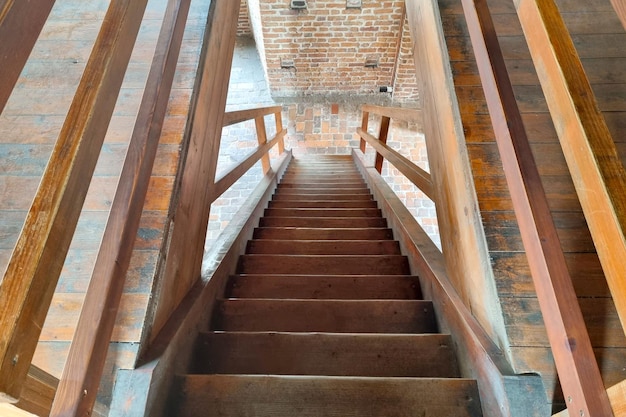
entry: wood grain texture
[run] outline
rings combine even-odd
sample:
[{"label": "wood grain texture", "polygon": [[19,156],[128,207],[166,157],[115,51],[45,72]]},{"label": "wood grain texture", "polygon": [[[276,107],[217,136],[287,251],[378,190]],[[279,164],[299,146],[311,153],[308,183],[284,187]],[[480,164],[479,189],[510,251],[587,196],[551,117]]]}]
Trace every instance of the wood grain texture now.
[{"label": "wood grain texture", "polygon": [[1,114],[11,93],[29,56],[56,0],[36,0],[27,2],[11,0],[3,0],[0,4],[0,39],[4,39],[0,46],[0,66],[3,70],[0,75],[0,112]]},{"label": "wood grain texture", "polygon": [[119,1],[111,5],[108,16],[97,40],[47,168],[8,267],[0,291],[1,308],[0,321],[3,332],[0,338],[0,355],[2,359],[0,383],[0,390],[9,396],[17,396],[22,382],[27,372],[48,307],[70,243],[89,184],[85,179],[92,176],[137,34],[145,7],[146,1],[132,2]]},{"label": "wood grain texture", "polygon": [[408,21],[414,43],[414,55],[421,57],[416,63],[416,73],[419,88],[424,97],[423,101],[424,130],[428,152],[430,171],[435,192],[435,201],[443,251],[446,255],[447,270],[451,280],[465,303],[472,306],[473,312],[494,340],[502,344],[505,351],[507,345],[504,324],[500,315],[494,278],[490,266],[488,250],[481,223],[475,190],[471,177],[471,172],[460,115],[459,104],[455,96],[447,46],[442,31],[439,7],[436,1],[421,2],[410,0],[406,2]]},{"label": "wood grain texture", "polygon": [[[610,132],[605,122],[577,53],[576,48],[553,1],[540,2],[521,0],[515,2],[518,14],[528,41],[529,48],[538,68],[538,73],[554,123],[562,145],[591,232],[622,322],[626,324],[626,284],[622,262],[626,255],[626,238],[624,234],[626,223],[626,173],[619,157]],[[554,48],[549,45],[559,45]]]},{"label": "wood grain texture", "polygon": [[203,44],[191,110],[189,126],[194,126],[186,132],[185,158],[180,185],[177,190],[178,202],[174,212],[174,224],[172,232],[167,243],[169,250],[158,286],[157,293],[158,303],[149,330],[150,338],[156,336],[178,304],[200,276],[201,266],[210,207],[210,198],[213,193],[219,146],[224,118],[226,98],[235,43],[236,28],[240,1],[211,1],[207,27]]}]

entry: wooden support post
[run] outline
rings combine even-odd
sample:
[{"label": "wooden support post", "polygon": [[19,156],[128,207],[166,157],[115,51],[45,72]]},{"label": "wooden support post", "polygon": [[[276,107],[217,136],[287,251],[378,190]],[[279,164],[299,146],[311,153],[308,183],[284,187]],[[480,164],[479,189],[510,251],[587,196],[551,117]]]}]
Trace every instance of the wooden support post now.
[{"label": "wooden support post", "polygon": [[0,69],[0,112],[1,114],[11,93],[46,21],[56,0],[33,0],[29,1],[17,0],[0,0]]},{"label": "wooden support post", "polygon": [[191,0],[169,0],[146,87],[112,207],[96,262],[72,343],[51,411],[51,415],[88,415],[94,404],[118,310],[150,180],[173,81]]},{"label": "wooden support post", "polygon": [[165,264],[159,272],[159,281],[155,296],[157,300],[154,313],[152,327],[148,329],[151,340],[156,336],[174,310],[200,277],[203,254],[210,209],[210,200],[214,193],[214,184],[227,95],[235,43],[237,22],[240,5],[240,0],[211,0],[207,27],[204,39],[191,110],[190,119],[187,125],[189,130],[185,134],[187,153],[178,189],[178,203],[174,210],[173,225],[164,248],[168,248]]},{"label": "wooden support post", "polygon": [[[390,117],[386,116],[382,116],[381,121],[378,139],[382,144],[386,144],[390,125]],[[378,172],[381,173],[384,158],[381,154],[377,152],[375,162],[375,167]]]},{"label": "wooden support post", "polygon": [[615,144],[598,105],[574,45],[556,5],[553,0],[515,0],[518,15],[528,43],[550,111],[559,138],[590,230],[623,328],[626,327],[626,270],[623,263],[626,258],[626,172],[618,155]]},{"label": "wooden support post", "polygon": [[[369,123],[369,112],[364,110],[363,109],[362,122],[361,129],[365,132],[367,132]],[[361,152],[365,153],[366,149],[366,141],[362,138],[361,137],[360,144],[360,148]]]},{"label": "wooden support post", "polygon": [[[265,123],[264,116],[260,116],[255,119],[255,123],[258,143],[260,147],[267,143],[267,136],[266,127]],[[271,167],[270,162],[269,156],[267,153],[262,156],[261,160],[263,172],[263,174],[267,174]]]},{"label": "wooden support post", "polygon": [[521,117],[491,16],[486,0],[462,0],[471,40],[506,177],[542,313],[564,394],[569,400],[567,405],[576,415],[593,416],[612,416],[610,406],[567,266],[540,177]]},{"label": "wooden support post", "polygon": [[[278,134],[283,131],[282,115],[282,111],[277,111],[275,114],[276,133]],[[280,156],[285,151],[284,136],[284,134],[279,141],[278,144],[278,150]]]},{"label": "wooden support post", "polygon": [[101,30],[57,141],[10,261],[0,288],[0,397],[17,399],[31,362],[38,340],[88,189],[138,32],[147,0],[117,0],[111,2]]}]

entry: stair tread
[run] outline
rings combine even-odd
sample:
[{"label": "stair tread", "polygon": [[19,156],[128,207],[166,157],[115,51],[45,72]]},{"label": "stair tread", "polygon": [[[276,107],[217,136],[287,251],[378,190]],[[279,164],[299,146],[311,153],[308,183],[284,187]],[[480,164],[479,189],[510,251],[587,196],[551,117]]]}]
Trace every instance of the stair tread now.
[{"label": "stair tread", "polygon": [[260,227],[284,226],[321,228],[362,227],[387,227],[387,221],[382,217],[332,217],[328,216],[324,217],[306,217],[302,216],[298,217],[294,216],[287,217],[277,216],[268,216],[260,219],[259,224]]},{"label": "stair tread", "polygon": [[291,201],[270,201],[268,207],[270,208],[377,208],[378,206],[376,201],[372,200],[364,200],[360,201],[350,200],[319,201],[309,200],[304,201],[302,200],[293,200]]},{"label": "stair tread", "polygon": [[382,227],[354,228],[318,228],[296,227],[260,227],[254,229],[254,239],[285,239],[308,240],[351,240],[374,239],[378,240],[383,239],[392,239],[393,233],[391,229]]},{"label": "stair tread", "polygon": [[432,417],[477,417],[482,415],[476,381],[459,378],[397,378],[302,376],[244,375],[186,375],[176,385],[180,387],[179,408],[172,413],[179,416],[277,416],[297,416],[312,417],[327,416],[356,417],[387,416],[406,417],[420,415]]},{"label": "stair tread", "polygon": [[244,274],[232,276],[229,281],[226,296],[237,298],[270,298],[301,299],[309,298],[316,299],[421,299],[422,296],[418,277],[409,275],[275,275]]},{"label": "stair tread", "polygon": [[264,210],[264,215],[267,217],[382,217],[381,209],[376,208],[327,208],[323,209],[301,208],[269,208]]},{"label": "stair tread", "polygon": [[408,259],[402,255],[293,255],[271,254],[247,254],[240,256],[237,272],[243,273],[308,274],[361,274],[406,275],[410,273]]},{"label": "stair tread", "polygon": [[239,331],[277,331],[351,333],[437,333],[437,327],[434,317],[432,302],[421,300],[322,300],[300,299],[296,300],[272,299],[225,299],[218,300],[212,330]]},{"label": "stair tread", "polygon": [[246,254],[272,254],[327,255],[354,255],[377,254],[400,254],[399,242],[392,240],[288,240],[266,239],[253,239],[248,242]]},{"label": "stair tread", "polygon": [[[450,336],[442,334],[362,334],[312,333],[257,332],[202,332],[199,337],[196,349],[197,353],[192,373],[305,375],[429,377],[460,377]],[[419,356],[419,361],[411,360]]]},{"label": "stair tread", "polygon": [[324,194],[298,194],[294,193],[292,194],[275,194],[273,197],[273,201],[299,200],[308,201],[306,200],[319,201],[349,201],[354,200],[373,201],[373,198],[371,194]]}]

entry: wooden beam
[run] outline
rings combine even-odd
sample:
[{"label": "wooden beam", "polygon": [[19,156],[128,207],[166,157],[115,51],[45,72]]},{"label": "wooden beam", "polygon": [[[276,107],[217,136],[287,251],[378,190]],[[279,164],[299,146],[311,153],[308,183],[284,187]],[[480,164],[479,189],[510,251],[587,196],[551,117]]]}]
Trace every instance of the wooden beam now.
[{"label": "wooden beam", "polygon": [[[376,141],[379,143],[385,145],[387,141],[390,125],[390,121],[391,121],[390,117],[386,116],[382,116],[380,124],[378,140]],[[381,154],[377,152],[375,160],[375,166],[376,170],[380,173],[382,172],[383,158]]]},{"label": "wooden beam", "polygon": [[626,172],[618,155],[615,144],[595,99],[593,92],[573,43],[557,7],[553,0],[514,0],[517,10],[540,80],[573,180],[623,327],[626,327],[626,272],[623,263],[626,258]]},{"label": "wooden beam", "polygon": [[416,165],[412,162],[388,146],[379,142],[375,137],[359,128],[357,128],[357,133],[369,143],[395,167],[432,200],[434,196],[433,186],[430,174]]},{"label": "wooden beam", "polygon": [[[275,114],[275,118],[276,132],[283,132],[282,114],[282,108],[281,106],[281,110],[276,112]],[[279,141],[278,146],[278,150],[279,156],[283,154],[285,150],[284,139],[285,135],[282,135]]]},{"label": "wooden beam", "polygon": [[227,190],[253,166],[262,156],[267,154],[271,148],[282,140],[287,132],[285,128],[272,139],[268,142],[260,146],[243,161],[227,173],[217,180],[214,189],[214,193],[210,198],[211,202],[215,201],[220,196]]},{"label": "wooden beam", "polygon": [[213,0],[211,4],[195,87],[186,137],[187,152],[178,190],[178,201],[174,210],[173,229],[163,246],[168,248],[165,264],[160,274],[156,295],[157,303],[150,332],[151,337],[155,336],[184,297],[200,276],[201,267],[210,209],[210,196],[214,194],[214,183],[227,95],[235,43],[237,22],[240,5],[240,0]]},{"label": "wooden beam", "polygon": [[485,0],[462,0],[466,19],[502,162],[531,271],[536,291],[564,394],[571,399],[568,406],[584,415],[593,416],[610,416],[611,412],[601,376],[569,273],[541,180],[525,130],[488,6]]},{"label": "wooden beam", "polygon": [[[243,122],[249,120],[256,119],[257,117],[264,116],[272,114],[282,114],[282,106],[270,106],[268,107],[264,107],[254,108],[242,110],[232,111],[225,113],[224,118],[224,127]],[[281,129],[276,131],[283,130]]]},{"label": "wooden beam", "polygon": [[422,123],[422,114],[421,110],[408,108],[379,106],[367,104],[362,106],[362,111],[381,116],[402,120],[407,122],[414,123],[421,125]]},{"label": "wooden beam", "polygon": [[[49,415],[52,404],[58,385],[59,380],[53,376],[31,364],[28,374],[21,396],[16,406],[21,409],[32,413],[39,416]],[[5,415],[0,412],[0,415]]]},{"label": "wooden beam", "polygon": [[[621,416],[626,415],[626,379],[607,389],[607,393],[611,406],[613,412],[615,416]],[[571,415],[567,409],[553,415],[553,417],[568,417]],[[571,414],[577,417],[577,413]]]},{"label": "wooden beam", "polygon": [[140,25],[147,0],[118,0],[111,3],[68,114],[44,174],[0,287],[0,391],[3,398],[18,398],[32,358],[81,210],[117,98]]},{"label": "wooden beam", "polygon": [[18,0],[0,0],[0,7],[0,47],[0,87],[0,114],[4,108],[46,21],[56,0],[32,0],[28,1]]},{"label": "wooden beam", "polygon": [[611,3],[621,22],[625,29],[626,29],[626,2],[623,1],[625,0],[611,0]]},{"label": "wooden beam", "polygon": [[458,102],[456,96],[437,0],[406,0],[408,22],[414,44],[414,54],[416,58],[416,75],[419,89],[424,98],[422,111],[430,171],[433,183],[443,252],[445,256],[448,274],[466,305],[471,307],[473,313],[504,352],[508,352],[508,340],[500,305],[483,228],[466,147]]},{"label": "wooden beam", "polygon": [[52,409],[51,415],[88,415],[94,404],[118,310],[150,180],[173,81],[191,0],[170,0],[168,3],[143,97],[114,199],[81,313]]},{"label": "wooden beam", "polygon": [[[369,131],[368,130],[369,120],[369,112],[364,109],[363,108],[362,121],[361,130],[365,132]],[[365,153],[366,149],[366,143],[365,139],[361,136],[360,143],[360,148],[361,152]]]},{"label": "wooden beam", "polygon": [[[265,121],[264,116],[260,116],[255,118],[255,122],[257,138],[259,148],[267,143],[267,135]],[[270,169],[270,163],[269,154],[265,153],[261,156],[262,168],[263,174],[267,174]]]}]

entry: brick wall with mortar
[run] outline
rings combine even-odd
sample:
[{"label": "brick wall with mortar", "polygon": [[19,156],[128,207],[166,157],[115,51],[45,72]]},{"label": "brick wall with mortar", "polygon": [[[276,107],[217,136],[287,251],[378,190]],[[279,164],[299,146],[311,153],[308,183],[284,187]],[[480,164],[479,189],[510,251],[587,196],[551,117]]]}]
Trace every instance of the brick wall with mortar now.
[{"label": "brick wall with mortar", "polygon": [[249,9],[247,0],[241,0],[237,32],[237,37],[252,37],[252,29],[250,19]]},{"label": "brick wall with mortar", "polygon": [[[273,93],[281,96],[326,93],[369,93],[377,91],[382,86],[392,86],[394,70],[400,39],[404,4],[402,0],[363,1],[361,8],[348,8],[346,0],[307,0],[307,9],[291,10],[289,1],[281,0],[260,1],[261,23],[270,85]],[[293,62],[293,68],[281,68],[281,60]],[[369,59],[378,63],[374,68],[364,66]]]},{"label": "brick wall with mortar", "polygon": [[393,96],[394,100],[405,102],[408,101],[419,103],[419,92],[417,84],[415,69],[415,63],[413,55],[413,45],[411,37],[407,18],[405,16],[403,26],[400,47],[398,51],[398,57],[394,82]]}]

